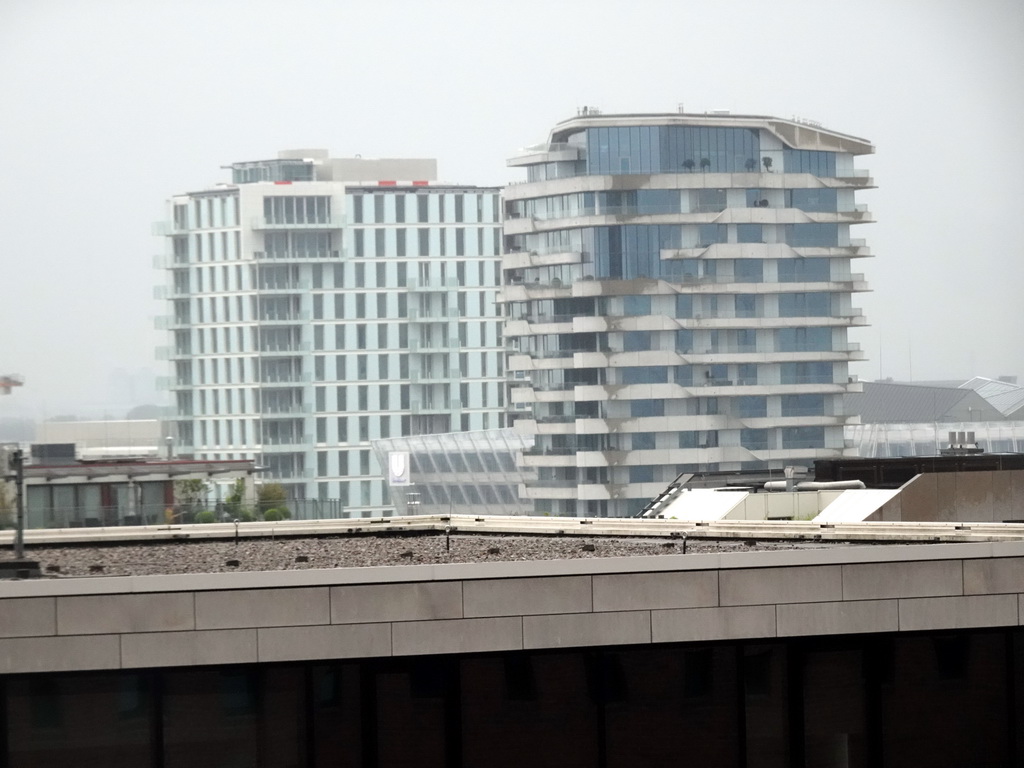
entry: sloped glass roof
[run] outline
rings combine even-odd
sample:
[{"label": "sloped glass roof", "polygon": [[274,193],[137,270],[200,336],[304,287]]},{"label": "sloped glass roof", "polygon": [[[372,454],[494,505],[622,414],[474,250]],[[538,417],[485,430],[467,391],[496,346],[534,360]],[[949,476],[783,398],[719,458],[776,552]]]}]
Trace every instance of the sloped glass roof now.
[{"label": "sloped glass roof", "polygon": [[397,514],[486,514],[505,515],[528,514],[532,511],[532,502],[519,496],[520,485],[527,481],[526,470],[520,468],[517,458],[523,451],[533,447],[533,439],[510,428],[392,438],[373,441],[372,446],[381,467],[390,467],[392,454],[406,454],[408,458],[408,484],[391,483],[390,492]]}]

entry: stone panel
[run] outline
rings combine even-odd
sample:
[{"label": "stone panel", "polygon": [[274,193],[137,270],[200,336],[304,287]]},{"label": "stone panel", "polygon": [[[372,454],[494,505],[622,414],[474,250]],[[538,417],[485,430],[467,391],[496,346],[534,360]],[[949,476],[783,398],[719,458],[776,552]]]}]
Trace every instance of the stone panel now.
[{"label": "stone panel", "polygon": [[718,600],[718,573],[714,571],[677,572],[605,575],[594,575],[593,580],[593,611],[619,611],[645,609],[669,609],[717,606]]},{"label": "stone panel", "polygon": [[392,624],[392,648],[394,656],[431,654],[464,653],[516,650],[523,649],[522,620],[518,617],[497,617],[491,618],[412,622],[401,622]]},{"label": "stone panel", "polygon": [[992,496],[993,522],[1005,522],[1019,519],[1024,515],[1024,511],[1015,509],[1012,505],[1012,473],[1008,471],[994,471],[992,475]]},{"label": "stone panel", "polygon": [[862,600],[904,597],[920,597],[954,595],[963,595],[962,565],[960,560],[943,561],[921,561],[842,565],[843,581],[843,599],[848,600]]},{"label": "stone panel", "polygon": [[303,660],[323,660],[347,658],[391,656],[391,624],[379,624],[340,625],[306,627],[266,628],[257,630],[259,662]]},{"label": "stone panel", "polygon": [[842,600],[842,565],[783,568],[768,568],[720,572],[720,605],[732,605],[774,604],[792,602],[825,602]]},{"label": "stone panel", "polygon": [[656,610],[651,612],[652,641],[657,643],[723,640],[745,638],[774,637],[776,633],[776,612],[774,606],[742,606],[719,608],[701,608],[670,610]]},{"label": "stone panel", "polygon": [[0,638],[51,635],[56,633],[55,598],[26,598],[22,599],[0,599]]},{"label": "stone panel", "polygon": [[592,611],[592,589],[590,576],[572,576],[568,577],[534,578],[499,580],[465,581],[463,585],[464,601],[464,613],[465,617],[514,616],[561,613],[586,612]]},{"label": "stone panel", "polygon": [[57,624],[59,633],[65,635],[194,630],[193,592],[169,593],[106,595],[63,597],[57,598]]},{"label": "stone panel", "polygon": [[929,522],[937,520],[937,473],[928,473],[916,476],[901,492],[896,498],[899,502],[899,517],[885,517],[884,520],[900,520],[906,522]]},{"label": "stone panel", "polygon": [[145,633],[122,635],[121,655],[123,668],[185,666],[219,664],[252,663],[257,662],[257,633],[255,629]]},{"label": "stone panel", "polygon": [[1013,558],[965,560],[963,564],[965,594],[992,594],[1018,592],[1024,592],[1024,557]]},{"label": "stone panel", "polygon": [[935,509],[935,515],[932,520],[943,522],[957,522],[956,509],[956,473],[935,473],[936,492]]},{"label": "stone panel", "polygon": [[1018,624],[1018,595],[995,595],[991,596],[975,596],[899,599],[899,631],[910,631],[940,629],[954,629],[978,627],[1014,626]]},{"label": "stone panel", "polygon": [[331,622],[337,624],[462,618],[462,582],[421,582],[417,583],[342,586],[332,588],[330,593],[331,611]]},{"label": "stone panel", "polygon": [[798,604],[777,605],[777,631],[779,637],[812,635],[852,634],[875,632],[894,632],[899,630],[898,600],[859,600],[832,603]]},{"label": "stone panel", "polygon": [[886,522],[901,521],[903,518],[902,505],[903,507],[903,494],[898,494],[887,501],[877,510],[866,517],[864,522]]},{"label": "stone panel", "polygon": [[1012,519],[1017,520],[1024,520],[1024,470],[1016,470],[1011,472],[1011,509]]},{"label": "stone panel", "polygon": [[523,616],[523,644],[525,648],[539,649],[584,646],[651,643],[651,614],[647,611],[625,612]]},{"label": "stone panel", "polygon": [[992,502],[992,471],[987,471],[955,472],[956,491],[955,508],[957,521],[964,522],[989,522],[993,521]]},{"label": "stone panel", "polygon": [[120,648],[118,635],[96,635],[92,636],[14,638],[0,640],[0,674],[32,673],[108,669],[117,669],[120,665]]},{"label": "stone panel", "polygon": [[195,597],[196,629],[215,629],[307,625],[322,625],[331,623],[329,587],[298,588],[196,592]]}]

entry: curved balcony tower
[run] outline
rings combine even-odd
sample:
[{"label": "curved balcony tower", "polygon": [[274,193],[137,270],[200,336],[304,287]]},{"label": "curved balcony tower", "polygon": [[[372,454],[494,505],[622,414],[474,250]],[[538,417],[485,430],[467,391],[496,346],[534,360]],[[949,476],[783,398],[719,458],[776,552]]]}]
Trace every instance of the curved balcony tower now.
[{"label": "curved balcony tower", "polygon": [[855,193],[873,186],[867,172],[854,166],[855,157],[873,152],[871,143],[803,121],[733,114],[596,114],[589,110],[554,127],[547,142],[510,159],[508,165],[526,169],[527,180],[507,187],[504,203],[503,295],[511,413],[517,430],[535,436],[535,447],[523,460],[537,471],[537,481],[523,488],[541,513],[622,516],[637,512],[681,472],[764,470],[849,454],[843,439],[843,395],[858,386],[848,372],[849,362],[864,359],[859,346],[848,341],[848,328],[866,324],[853,299],[868,286],[852,264],[871,253],[852,228],[873,219]]}]

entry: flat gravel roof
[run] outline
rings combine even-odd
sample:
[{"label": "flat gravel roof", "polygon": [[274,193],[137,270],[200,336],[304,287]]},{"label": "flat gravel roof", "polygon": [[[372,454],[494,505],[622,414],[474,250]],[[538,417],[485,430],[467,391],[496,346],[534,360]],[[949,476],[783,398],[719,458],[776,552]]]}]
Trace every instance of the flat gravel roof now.
[{"label": "flat gravel roof", "polygon": [[389,534],[274,539],[206,540],[142,543],[102,543],[65,546],[35,545],[26,548],[26,557],[39,562],[43,578],[155,575],[269,571],[458,563],[504,562],[669,555],[673,554],[784,550],[846,546],[832,542],[772,541],[726,541],[611,537],[451,534],[440,532],[413,535]]}]

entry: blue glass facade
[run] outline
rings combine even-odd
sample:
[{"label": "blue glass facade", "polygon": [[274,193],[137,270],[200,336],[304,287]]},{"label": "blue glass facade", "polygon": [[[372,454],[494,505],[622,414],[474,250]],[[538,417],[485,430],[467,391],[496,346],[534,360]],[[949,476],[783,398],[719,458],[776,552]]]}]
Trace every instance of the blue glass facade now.
[{"label": "blue glass facade", "polygon": [[785,149],[783,153],[784,161],[784,168],[786,173],[806,173],[821,177],[836,177],[836,156],[834,152],[811,150]]},{"label": "blue glass facade", "polygon": [[611,126],[586,129],[586,144],[587,174],[594,175],[673,173],[696,170],[716,173],[731,173],[757,170],[760,161],[760,144],[758,131],[744,128],[691,126]]}]

